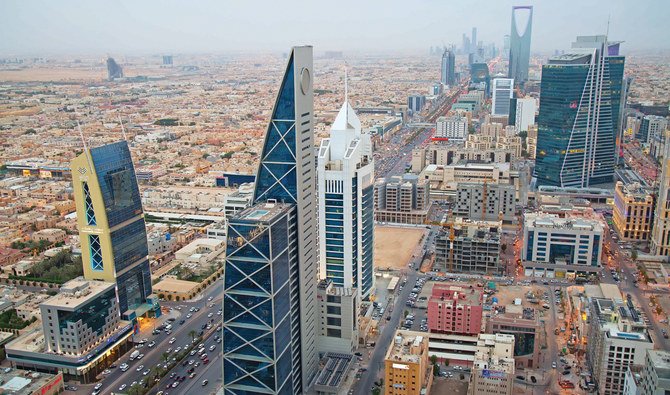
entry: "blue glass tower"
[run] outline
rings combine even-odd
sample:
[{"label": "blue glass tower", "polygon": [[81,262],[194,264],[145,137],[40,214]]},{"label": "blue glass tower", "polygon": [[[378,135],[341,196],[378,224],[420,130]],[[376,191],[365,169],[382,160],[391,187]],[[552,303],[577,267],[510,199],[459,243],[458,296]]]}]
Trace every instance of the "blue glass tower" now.
[{"label": "blue glass tower", "polygon": [[528,75],[530,55],[530,49],[532,26],[532,22],[533,6],[514,6],[512,10],[512,18],[510,42],[508,77],[513,79],[517,84],[521,85],[528,80]]},{"label": "blue glass tower", "polygon": [[605,36],[579,37],[571,53],[551,58],[543,68],[542,75],[535,174],[538,186],[544,185],[584,187],[611,182],[614,174],[615,150],[623,97],[622,93],[624,57],[610,51]]},{"label": "blue glass tower", "polygon": [[455,85],[456,81],[455,74],[455,55],[453,51],[449,50],[445,50],[442,56],[441,65],[441,83],[444,85],[451,86]]},{"label": "blue glass tower", "polygon": [[317,239],[314,146],[312,125],[313,121],[312,62],[312,46],[294,47],[291,52],[266,135],[256,179],[253,206],[241,212],[229,220],[227,252],[224,277],[223,326],[224,359],[223,364],[223,385],[225,394],[298,394],[306,392],[317,373],[316,330]]}]

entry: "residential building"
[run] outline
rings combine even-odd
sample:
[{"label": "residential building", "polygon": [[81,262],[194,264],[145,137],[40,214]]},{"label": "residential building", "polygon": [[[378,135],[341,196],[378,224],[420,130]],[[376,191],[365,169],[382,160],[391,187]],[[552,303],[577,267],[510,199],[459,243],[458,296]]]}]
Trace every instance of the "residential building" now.
[{"label": "residential building", "polygon": [[321,142],[317,159],[318,184],[319,246],[319,278],[330,279],[335,286],[358,289],[357,296],[361,299],[368,299],[374,289],[373,262],[374,204],[374,164],[370,135],[361,131],[360,121],[349,103],[346,100],[332,125],[329,138],[324,138]]},{"label": "residential building", "polygon": [[7,357],[16,367],[50,373],[61,371],[66,378],[75,379],[83,383],[94,382],[98,374],[128,350],[132,348],[133,323],[121,318],[115,283],[78,278],[63,284],[58,294],[40,304],[42,323],[41,330],[27,332],[5,346]]},{"label": "residential building", "polygon": [[516,159],[515,150],[507,149],[500,149],[496,148],[495,140],[488,140],[492,137],[472,134],[468,136],[465,149],[462,145],[453,145],[431,144],[424,148],[415,148],[412,152],[411,171],[417,175],[429,165],[448,166],[466,162],[491,163],[509,163]]},{"label": "residential building", "polygon": [[485,136],[490,136],[496,139],[501,135],[502,135],[503,127],[502,123],[490,122],[484,122],[480,127],[480,135]]},{"label": "residential building", "polygon": [[433,379],[432,368],[429,361],[428,346],[428,338],[424,333],[408,331],[397,330],[385,356],[384,363],[384,379],[385,395],[412,395],[429,394]]},{"label": "residential building", "polygon": [[61,229],[56,228],[54,229],[43,229],[33,233],[31,236],[32,240],[36,242],[45,241],[52,244],[61,243],[65,242],[66,236],[66,232]]},{"label": "residential building", "polygon": [[456,199],[453,210],[453,215],[475,220],[492,221],[496,221],[500,220],[507,223],[511,223],[515,221],[516,217],[516,201],[515,197],[516,193],[514,185],[508,184],[489,183],[485,181],[480,183],[464,182],[459,182],[457,188]]},{"label": "residential building", "polygon": [[[314,155],[312,68],[312,46],[294,47],[291,51],[266,134],[256,179],[253,206],[240,212],[229,219],[223,295],[223,387],[226,392],[246,391],[297,394],[307,392],[318,372],[317,337],[317,261],[318,246],[316,216],[316,167]],[[258,370],[259,363],[263,363],[268,368]],[[261,337],[268,340],[259,343],[255,340]]]},{"label": "residential building", "polygon": [[84,274],[85,279],[116,282],[122,318],[135,322],[137,317],[147,314],[160,315],[160,308],[155,297],[151,297],[152,289],[145,222],[141,200],[130,151],[126,140],[94,148],[85,148],[83,152],[72,161],[71,165],[78,226],[81,245]]},{"label": "residential building", "polygon": [[524,369],[528,368],[533,369],[539,367],[540,340],[544,333],[534,309],[530,308],[523,308],[521,314],[512,312],[511,306],[507,306],[507,312],[505,313],[494,315],[487,320],[486,325],[486,332],[496,334],[506,334],[514,336],[514,351],[513,356],[516,363],[516,367]]},{"label": "residential building", "polygon": [[464,141],[468,133],[468,119],[465,117],[456,115],[449,117],[441,117],[437,119],[435,137],[442,139],[447,139],[451,141]]},{"label": "residential building", "polygon": [[625,184],[621,181],[617,181],[614,190],[613,224],[616,232],[621,240],[628,241],[642,242],[648,240],[650,235],[653,218],[654,208],[654,192],[648,188],[644,187],[638,183]]},{"label": "residential building", "polygon": [[388,179],[382,178],[376,180],[374,186],[374,207],[375,219],[380,222],[389,222],[419,224],[423,224],[427,216],[430,206],[429,193],[430,195],[430,188],[427,182],[411,174],[405,174],[402,176],[395,176]]},{"label": "residential building", "polygon": [[443,229],[436,238],[435,257],[434,265],[448,272],[468,273],[490,275],[499,275],[504,274],[504,267],[500,261],[500,246],[501,222],[485,221],[471,221],[458,218],[451,225],[451,230]]},{"label": "residential building", "polygon": [[441,84],[447,86],[453,86],[456,84],[455,69],[455,53],[451,50],[445,49],[445,50],[442,56],[441,65]]},{"label": "residential building", "polygon": [[514,91],[514,78],[494,78],[492,82],[492,98],[491,115],[496,116],[509,116],[510,112],[510,101],[513,97]]},{"label": "residential building", "polygon": [[466,289],[459,287],[436,283],[433,288],[428,303],[428,327],[430,332],[439,333],[470,335],[475,335],[481,332],[482,328],[482,297],[480,292],[472,289]]},{"label": "residential building", "polygon": [[510,42],[508,77],[515,80],[517,84],[522,85],[528,80],[528,73],[530,58],[530,48],[532,28],[532,24],[533,6],[514,6],[512,9],[512,14]]},{"label": "residential building", "polygon": [[[666,256],[670,255],[670,144],[666,144],[662,161],[661,160],[662,170],[661,177],[658,182],[658,186],[659,190],[654,215],[654,223],[651,234],[650,243],[650,249],[652,254]],[[666,133],[666,138],[669,136]]]},{"label": "residential building", "polygon": [[666,351],[647,349],[643,366],[640,375],[639,395],[664,395],[670,391],[670,353]]},{"label": "residential building", "polygon": [[524,98],[517,98],[516,103],[515,122],[514,124],[519,132],[528,132],[528,128],[535,123],[536,103],[536,99],[531,97]]},{"label": "residential building", "polygon": [[618,43],[610,43],[605,36],[577,37],[572,51],[549,59],[549,63],[543,66],[541,88],[535,173],[538,185],[585,187],[611,182],[614,174],[615,150],[622,96],[623,73],[625,57],[618,55]]},{"label": "residential building", "polygon": [[639,365],[644,363],[648,351],[654,348],[653,342],[639,314],[630,301],[626,304],[615,300],[604,298],[595,298],[591,300],[589,311],[590,315],[590,322],[587,347],[587,364],[593,373],[593,377],[597,383],[599,395],[609,395],[622,394],[624,389],[625,375],[629,365]]},{"label": "residential building", "polygon": [[640,124],[638,132],[635,137],[642,143],[649,143],[656,136],[663,136],[667,128],[668,124],[667,118],[655,115],[646,115],[640,120]]},{"label": "residential building", "polygon": [[317,294],[319,313],[319,326],[317,348],[320,355],[330,352],[345,354],[352,354],[358,344],[358,316],[357,289],[338,286],[329,279],[319,281]]},{"label": "residential building", "polygon": [[475,358],[470,376],[470,382],[468,388],[468,395],[490,394],[501,395],[512,395],[514,390],[515,368],[513,353],[515,340],[514,336],[505,334],[480,334],[477,343],[477,350],[475,354]]},{"label": "residential building", "polygon": [[562,218],[555,214],[547,214],[541,213],[526,213],[524,219],[522,256],[521,257],[527,276],[565,277],[572,278],[578,274],[592,273],[600,271],[604,227],[600,219],[574,216]]}]

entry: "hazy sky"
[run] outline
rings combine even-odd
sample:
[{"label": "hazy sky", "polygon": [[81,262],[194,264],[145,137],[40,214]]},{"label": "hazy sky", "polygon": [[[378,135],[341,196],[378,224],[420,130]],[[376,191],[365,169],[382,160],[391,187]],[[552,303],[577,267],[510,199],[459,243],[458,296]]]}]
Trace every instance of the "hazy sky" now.
[{"label": "hazy sky", "polygon": [[567,49],[576,35],[604,33],[610,16],[610,39],[625,40],[623,50],[670,49],[670,31],[666,25],[670,12],[670,0],[543,0],[539,1],[475,0],[227,0],[0,0],[0,54],[108,53],[112,54],[248,51],[285,51],[293,44],[312,44],[316,50],[413,51],[426,52],[431,45],[454,43],[460,46],[463,32],[470,34],[472,26],[478,27],[478,39],[502,46],[503,35],[510,33],[512,5],[534,5],[532,51],[551,51],[555,49]]}]

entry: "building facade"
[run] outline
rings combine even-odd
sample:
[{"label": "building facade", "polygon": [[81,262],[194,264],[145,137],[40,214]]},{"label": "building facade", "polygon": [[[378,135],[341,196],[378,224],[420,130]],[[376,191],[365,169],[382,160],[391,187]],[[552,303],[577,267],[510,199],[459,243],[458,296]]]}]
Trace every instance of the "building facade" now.
[{"label": "building facade", "polygon": [[429,362],[428,347],[428,338],[422,332],[417,332],[397,330],[391,344],[388,348],[384,362],[384,378],[385,395],[419,395],[430,390],[433,378],[432,369]]},{"label": "building facade", "polygon": [[320,259],[319,278],[332,280],[335,286],[358,289],[359,298],[368,299],[374,288],[373,263],[374,203],[374,164],[370,135],[361,131],[360,122],[349,102],[345,102],[331,127],[330,137],[322,140],[318,154],[319,237]]},{"label": "building facade", "polygon": [[493,316],[487,320],[486,327],[486,332],[496,334],[498,333],[511,335],[515,338],[513,355],[516,363],[516,367],[533,369],[538,367],[539,362],[540,344],[540,337],[543,330],[538,318],[532,311],[527,310],[520,314],[515,314],[510,312]]},{"label": "building facade", "polygon": [[408,97],[408,103],[407,105],[409,110],[413,113],[419,113],[422,109],[425,104],[425,96],[421,95],[413,95]]},{"label": "building facade", "polygon": [[[661,162],[662,168],[661,178],[658,183],[658,195],[655,205],[654,224],[652,228],[650,243],[651,254],[667,256],[670,255],[670,144],[666,144],[663,157]],[[666,140],[668,136],[666,133]]]},{"label": "building facade", "polygon": [[492,98],[491,115],[496,116],[509,116],[510,112],[510,100],[512,99],[514,92],[514,79],[510,78],[494,78],[492,82]]},{"label": "building facade", "polygon": [[653,138],[659,136],[663,136],[667,128],[668,124],[667,118],[659,116],[653,115],[646,115],[641,119],[638,131],[636,137],[640,142],[645,143],[650,143]]},{"label": "building facade", "polygon": [[233,216],[229,221],[223,296],[223,389],[229,394],[255,392],[298,394],[307,392],[317,373],[318,356],[316,347],[317,327],[317,290],[318,246],[316,216],[316,165],[314,161],[312,66],[312,46],[292,48],[265,138],[255,184],[253,206]]},{"label": "building facade", "polygon": [[115,143],[85,150],[72,161],[73,187],[76,205],[78,227],[80,236],[84,274],[85,279],[116,282],[120,310],[123,317],[131,321],[149,312],[160,316],[160,310],[156,298],[150,298],[152,291],[151,275],[149,265],[146,229],[140,194],[128,145],[125,141]]},{"label": "building facade", "polygon": [[549,63],[543,66],[541,88],[535,173],[538,185],[585,187],[611,182],[614,174],[615,152],[621,102],[624,65],[625,58],[610,50],[615,46],[609,44],[605,36],[578,37],[572,52],[549,59]]},{"label": "building facade", "polygon": [[451,230],[444,229],[436,236],[435,257],[435,265],[451,273],[469,273],[487,275],[499,275],[504,274],[504,266],[500,261],[500,248],[501,222],[475,221],[464,221],[457,217],[456,222],[450,224]]},{"label": "building facade", "polygon": [[436,138],[447,139],[451,141],[464,141],[468,133],[468,118],[461,116],[455,115],[450,117],[441,117],[437,119],[435,136]]},{"label": "building facade", "polygon": [[461,334],[462,335],[475,335],[481,332],[482,328],[482,308],[481,293],[477,291],[467,290],[457,287],[440,284],[435,284],[433,288],[431,296],[428,302],[428,329],[433,333]]},{"label": "building facade", "polygon": [[670,392],[670,352],[659,350],[651,350],[647,349],[644,364],[640,376],[639,395],[664,395]]},{"label": "building facade", "polygon": [[528,79],[528,73],[530,58],[530,48],[532,28],[532,22],[533,6],[514,6],[512,9],[512,14],[510,42],[508,77],[515,80],[517,84],[524,84]]},{"label": "building facade", "polygon": [[502,221],[507,223],[511,223],[515,221],[516,193],[514,185],[482,182],[484,183],[458,183],[456,198],[453,211],[454,215],[474,220],[491,221]]},{"label": "building facade", "polygon": [[453,86],[456,84],[455,67],[455,55],[453,51],[447,49],[443,52],[441,63],[441,84],[447,86]]},{"label": "building facade", "polygon": [[423,224],[427,217],[430,206],[430,185],[424,180],[420,180],[417,176],[410,174],[406,174],[402,176],[395,176],[388,179],[382,178],[376,180],[374,184],[374,209],[375,219],[380,222],[387,222],[417,224]]},{"label": "building facade", "polygon": [[470,378],[470,383],[468,389],[468,395],[490,394],[501,395],[512,395],[514,390],[515,366],[513,355],[514,344],[515,340],[514,336],[503,334],[480,334],[477,343],[477,348]]},{"label": "building facade", "polygon": [[514,101],[516,102],[515,121],[514,125],[519,132],[528,132],[528,128],[536,123],[535,122],[536,102],[534,98],[530,97],[524,98],[518,98]]},{"label": "building facade", "polygon": [[330,279],[319,281],[317,293],[320,317],[318,337],[318,352],[322,355],[328,352],[347,354],[352,354],[358,345],[358,306],[357,288],[347,288],[336,286]]},{"label": "building facade", "polygon": [[628,241],[637,241],[641,242],[649,239],[654,211],[654,195],[652,191],[643,187],[638,183],[625,184],[619,180],[615,185],[614,194],[614,199],[613,218],[614,228],[621,240]]}]

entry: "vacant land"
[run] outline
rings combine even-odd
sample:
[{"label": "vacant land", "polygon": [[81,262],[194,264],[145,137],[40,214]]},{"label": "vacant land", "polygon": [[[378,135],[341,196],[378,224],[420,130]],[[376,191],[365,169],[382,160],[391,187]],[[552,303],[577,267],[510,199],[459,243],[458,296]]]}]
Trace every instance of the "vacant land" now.
[{"label": "vacant land", "polygon": [[426,230],[422,228],[407,228],[387,226],[375,226],[375,235],[374,266],[378,268],[386,268],[397,269],[406,268],[412,255],[420,241]]}]

